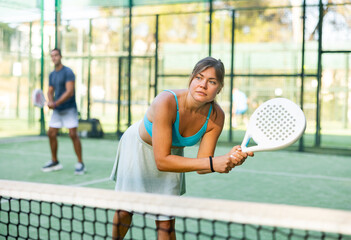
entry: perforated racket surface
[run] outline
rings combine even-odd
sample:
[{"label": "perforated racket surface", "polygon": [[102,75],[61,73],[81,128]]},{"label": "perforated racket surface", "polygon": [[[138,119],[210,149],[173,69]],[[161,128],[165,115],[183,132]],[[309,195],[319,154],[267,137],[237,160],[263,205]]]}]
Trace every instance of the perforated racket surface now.
[{"label": "perforated racket surface", "polygon": [[32,99],[33,105],[37,107],[42,108],[44,107],[46,101],[42,90],[40,89],[35,89],[34,91],[33,89],[32,95]]},{"label": "perforated racket surface", "polygon": [[[301,137],[305,130],[306,126],[306,121],[305,116],[300,107],[290,100],[283,98],[274,98],[263,103],[257,108],[250,118],[247,130],[244,137],[241,147],[243,152],[253,151],[252,152],[275,150],[281,149],[287,147],[297,141]],[[250,141],[251,138],[257,145],[255,146],[247,147]]]}]

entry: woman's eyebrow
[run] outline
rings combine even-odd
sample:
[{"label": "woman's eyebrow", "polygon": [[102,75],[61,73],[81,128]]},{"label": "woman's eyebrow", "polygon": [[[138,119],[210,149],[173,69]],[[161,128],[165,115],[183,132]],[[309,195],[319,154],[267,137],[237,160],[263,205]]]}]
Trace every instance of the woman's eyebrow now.
[{"label": "woman's eyebrow", "polygon": [[[217,78],[215,77],[213,78],[207,78],[209,79],[213,80],[211,79],[217,80]],[[204,77],[204,75],[200,73],[197,75],[201,75],[199,76]]]}]

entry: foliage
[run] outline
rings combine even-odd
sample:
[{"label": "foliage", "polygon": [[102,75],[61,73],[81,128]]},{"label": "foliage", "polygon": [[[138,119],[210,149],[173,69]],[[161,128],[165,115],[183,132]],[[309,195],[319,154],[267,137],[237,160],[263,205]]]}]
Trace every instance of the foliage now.
[{"label": "foliage", "polygon": [[7,51],[10,49],[11,45],[11,39],[14,34],[16,34],[16,29],[10,27],[8,23],[1,23],[0,21],[0,51]]}]

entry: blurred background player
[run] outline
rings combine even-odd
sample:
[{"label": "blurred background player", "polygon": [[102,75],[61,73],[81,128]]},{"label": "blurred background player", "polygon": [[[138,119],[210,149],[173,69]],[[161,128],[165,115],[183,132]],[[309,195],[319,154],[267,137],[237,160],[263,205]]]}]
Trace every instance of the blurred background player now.
[{"label": "blurred background player", "polygon": [[50,144],[52,158],[41,170],[45,172],[49,172],[63,169],[57,158],[57,150],[58,148],[57,135],[59,128],[65,127],[69,129],[69,135],[72,140],[75,152],[79,161],[75,166],[75,173],[80,175],[85,173],[85,167],[82,160],[82,149],[79,137],[77,133],[78,121],[78,115],[75,97],[75,76],[73,72],[70,68],[63,65],[61,61],[62,57],[61,50],[56,48],[51,51],[51,58],[56,69],[50,73],[49,78],[48,101],[48,107],[53,110],[53,113],[49,125],[48,135]]}]

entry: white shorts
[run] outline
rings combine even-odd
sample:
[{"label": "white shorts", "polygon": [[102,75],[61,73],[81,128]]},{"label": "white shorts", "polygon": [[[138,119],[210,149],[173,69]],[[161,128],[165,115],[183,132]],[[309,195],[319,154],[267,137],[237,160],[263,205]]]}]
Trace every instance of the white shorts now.
[{"label": "white shorts", "polygon": [[71,109],[60,110],[62,111],[57,110],[53,110],[53,113],[51,119],[49,123],[49,127],[54,128],[60,128],[65,127],[69,129],[78,127],[78,113],[76,108],[69,108]]}]

